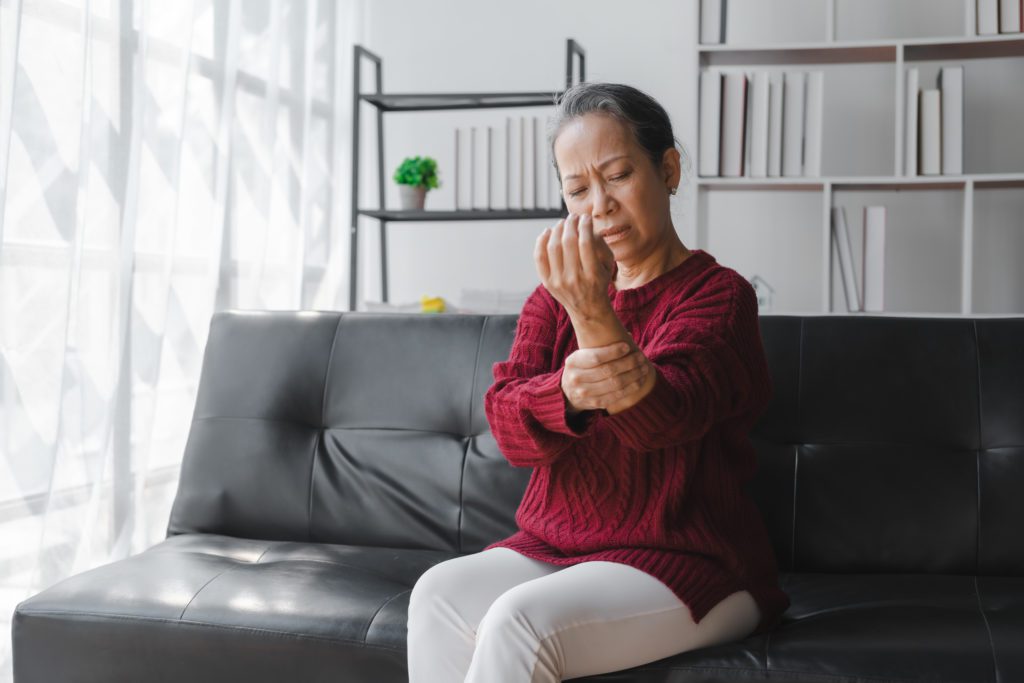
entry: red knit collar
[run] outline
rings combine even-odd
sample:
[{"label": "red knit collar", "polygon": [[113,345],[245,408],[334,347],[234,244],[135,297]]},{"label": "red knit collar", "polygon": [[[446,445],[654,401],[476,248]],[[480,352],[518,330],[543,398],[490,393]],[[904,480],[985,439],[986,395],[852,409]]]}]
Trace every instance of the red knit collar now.
[{"label": "red knit collar", "polygon": [[654,299],[671,284],[680,280],[696,274],[715,261],[714,257],[703,249],[691,249],[691,255],[672,268],[649,281],[637,287],[620,290],[616,289],[614,282],[618,271],[618,263],[614,264],[611,280],[608,286],[608,292],[609,298],[617,308],[642,306]]}]

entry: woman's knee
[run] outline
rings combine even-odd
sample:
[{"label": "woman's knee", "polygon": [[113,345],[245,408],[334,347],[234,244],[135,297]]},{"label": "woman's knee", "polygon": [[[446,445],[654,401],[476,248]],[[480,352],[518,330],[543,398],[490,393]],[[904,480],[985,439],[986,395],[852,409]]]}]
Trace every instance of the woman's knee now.
[{"label": "woman's knee", "polygon": [[455,557],[435,564],[422,573],[415,583],[410,593],[409,606],[410,611],[425,601],[448,597],[457,594],[459,585],[466,580],[459,562],[463,557]]}]

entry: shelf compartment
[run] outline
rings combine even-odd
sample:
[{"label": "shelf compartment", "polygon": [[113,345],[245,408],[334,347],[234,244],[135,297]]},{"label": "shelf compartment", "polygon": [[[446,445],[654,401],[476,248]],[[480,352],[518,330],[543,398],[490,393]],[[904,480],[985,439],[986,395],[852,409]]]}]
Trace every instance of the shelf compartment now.
[{"label": "shelf compartment", "polygon": [[748,280],[757,275],[764,279],[774,291],[771,313],[786,312],[821,313],[824,307],[823,234],[821,224],[824,196],[820,189],[805,187],[807,191],[787,193],[747,188],[730,188],[724,192],[702,192],[698,194],[698,224],[697,246],[710,252],[720,262],[736,270]]},{"label": "shelf compartment", "polygon": [[478,93],[414,93],[362,94],[360,99],[369,103],[384,111],[418,111],[518,107],[553,106],[563,91],[542,92]]},{"label": "shelf compartment", "polygon": [[[890,189],[868,186],[832,187],[832,207],[845,207],[858,287],[863,287],[863,211],[867,205],[884,205],[886,209],[884,296],[884,313],[961,313],[964,185],[953,186],[958,192],[918,185]],[[831,266],[831,310],[839,312],[847,312],[842,276],[836,249],[830,250]]]},{"label": "shelf compartment", "polygon": [[975,184],[973,200],[973,227],[971,313],[1024,314],[1024,270],[1021,266],[1021,260],[1024,255],[1024,201],[1024,183],[1010,184],[993,183],[984,185]]}]

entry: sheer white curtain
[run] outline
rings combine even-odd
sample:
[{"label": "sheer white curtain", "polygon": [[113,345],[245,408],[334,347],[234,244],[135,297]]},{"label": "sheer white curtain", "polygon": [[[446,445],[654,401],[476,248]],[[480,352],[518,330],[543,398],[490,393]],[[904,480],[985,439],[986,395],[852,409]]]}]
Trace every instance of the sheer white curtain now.
[{"label": "sheer white curtain", "polygon": [[17,602],[70,575],[141,551],[164,538],[192,408],[211,313],[225,308],[346,309],[347,289],[352,43],[362,41],[366,0],[0,0],[0,625],[0,680],[11,679],[9,620]]}]

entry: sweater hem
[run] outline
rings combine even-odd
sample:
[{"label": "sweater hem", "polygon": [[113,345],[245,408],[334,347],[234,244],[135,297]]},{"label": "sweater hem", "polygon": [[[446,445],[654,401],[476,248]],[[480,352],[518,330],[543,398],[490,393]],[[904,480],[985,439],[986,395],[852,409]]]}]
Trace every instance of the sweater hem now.
[{"label": "sweater hem", "polygon": [[777,585],[766,583],[755,583],[735,577],[722,570],[714,560],[702,555],[655,548],[608,548],[580,555],[569,555],[561,552],[525,531],[521,530],[511,536],[488,545],[484,550],[503,546],[530,558],[561,566],[569,566],[588,561],[609,561],[621,563],[647,573],[665,584],[689,610],[695,623],[699,623],[715,606],[735,592],[747,590],[759,607],[760,619],[755,629],[748,637],[764,635],[779,625],[782,614],[789,606],[788,598]]}]

